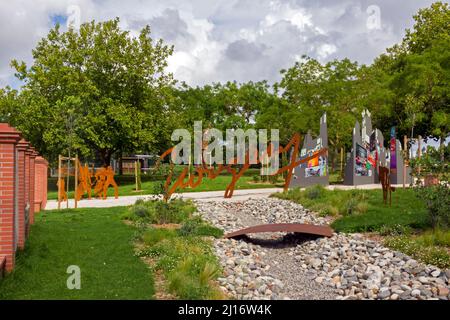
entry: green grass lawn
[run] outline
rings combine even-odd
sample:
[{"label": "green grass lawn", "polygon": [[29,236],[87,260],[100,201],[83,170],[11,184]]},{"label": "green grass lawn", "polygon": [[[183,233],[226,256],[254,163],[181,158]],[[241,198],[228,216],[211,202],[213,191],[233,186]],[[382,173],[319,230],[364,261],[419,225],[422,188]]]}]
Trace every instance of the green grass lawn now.
[{"label": "green grass lawn", "polygon": [[[203,178],[201,185],[193,189],[189,188],[178,191],[187,192],[216,191],[225,190],[226,186],[231,182],[231,175],[221,175],[213,179]],[[119,185],[119,196],[153,194],[154,192],[153,188],[159,182],[153,181],[149,181],[145,182],[142,182],[142,190],[138,192],[135,191],[135,184]],[[244,189],[269,188],[278,187],[283,186],[281,182],[276,185],[268,183],[254,183],[252,177],[248,176],[243,176],[237,182],[235,190]],[[48,192],[48,200],[57,200],[57,191]],[[108,196],[114,196],[114,192],[113,188],[109,188],[108,192]],[[73,198],[73,192],[69,192],[69,197]]]},{"label": "green grass lawn", "polygon": [[[123,223],[120,219],[120,214],[124,212],[124,207],[105,208],[42,212],[37,215],[35,223],[32,227],[30,237],[27,243],[26,249],[18,254],[17,265],[14,271],[4,279],[0,281],[0,300],[7,299],[152,299],[154,292],[152,273],[144,263],[134,255],[133,240],[136,229]],[[81,270],[81,290],[69,290],[66,285],[67,278],[71,276],[65,272],[70,265],[78,265]]]}]

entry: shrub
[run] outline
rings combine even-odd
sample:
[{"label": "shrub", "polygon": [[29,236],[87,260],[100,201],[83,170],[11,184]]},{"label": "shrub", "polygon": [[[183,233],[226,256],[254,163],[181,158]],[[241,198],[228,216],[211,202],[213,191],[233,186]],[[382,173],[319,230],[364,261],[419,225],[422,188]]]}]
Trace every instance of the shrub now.
[{"label": "shrub", "polygon": [[[441,156],[438,151],[431,147],[429,147],[426,153],[421,158],[411,159],[412,174],[416,179],[416,184],[414,189],[418,197],[423,201],[426,206],[430,222],[434,230],[435,228],[442,227],[446,228],[449,226],[450,204],[450,186],[449,182],[450,178],[450,173],[448,161],[441,161]],[[425,186],[423,182],[425,178],[430,175],[441,181],[436,185]]]},{"label": "shrub", "polygon": [[272,184],[276,184],[278,181],[278,175],[276,174],[272,175],[269,175],[269,182]]},{"label": "shrub", "polygon": [[366,213],[368,210],[368,203],[364,201],[360,202],[358,202],[355,209],[357,213],[362,214]]},{"label": "shrub", "polygon": [[150,228],[143,234],[142,238],[145,244],[148,245],[152,246],[161,241],[165,239],[175,238],[176,234],[175,230],[166,229],[158,228]]},{"label": "shrub", "polygon": [[435,246],[450,247],[450,231],[446,230],[436,229],[437,230],[430,231],[423,234],[418,237],[417,237],[416,241],[425,246]]},{"label": "shrub", "polygon": [[174,293],[176,293],[179,298],[183,299],[198,300],[218,295],[213,291],[218,290],[210,283],[215,279],[216,279],[219,273],[219,269],[217,265],[211,262],[206,258],[202,256],[191,256],[184,259],[169,275],[169,290]]},{"label": "shrub", "polygon": [[320,211],[319,209],[319,214],[322,216],[337,216],[339,213],[339,209],[336,207],[332,205],[325,205]]},{"label": "shrub", "polygon": [[347,215],[351,215],[355,213],[358,204],[358,200],[357,199],[352,197],[345,203],[345,214]]},{"label": "shrub", "polygon": [[184,222],[182,226],[178,231],[178,234],[182,236],[212,236],[218,238],[223,235],[223,231],[220,229],[210,225],[202,221],[200,217],[195,217]]},{"label": "shrub", "polygon": [[254,175],[252,178],[253,182],[257,183],[261,181],[261,177],[258,175]]},{"label": "shrub", "polygon": [[383,236],[392,236],[409,235],[411,232],[411,228],[407,226],[398,224],[394,224],[396,225],[384,225],[379,228],[378,233]]},{"label": "shrub", "polygon": [[305,193],[306,193],[306,197],[311,200],[317,199],[322,198],[325,192],[325,188],[321,185],[314,185],[314,186],[306,188]]},{"label": "shrub", "polygon": [[450,256],[446,248],[432,247],[423,246],[420,242],[413,239],[411,239],[406,236],[400,236],[398,237],[390,237],[384,240],[384,244],[389,247],[402,252],[416,259],[428,264],[431,264],[444,269],[450,267]]},{"label": "shrub", "polygon": [[135,204],[131,207],[128,212],[121,216],[124,219],[133,220],[145,220],[150,223],[160,224],[173,223],[180,223],[189,218],[196,209],[192,202],[179,199],[173,199],[172,201],[166,202],[158,200],[151,200],[145,201],[141,200],[137,200]]}]

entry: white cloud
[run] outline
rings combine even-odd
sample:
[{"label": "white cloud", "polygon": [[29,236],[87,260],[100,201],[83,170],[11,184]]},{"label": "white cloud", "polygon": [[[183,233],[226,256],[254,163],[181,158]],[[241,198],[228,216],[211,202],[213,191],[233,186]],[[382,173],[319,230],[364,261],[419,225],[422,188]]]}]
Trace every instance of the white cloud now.
[{"label": "white cloud", "polygon": [[323,44],[319,46],[316,51],[319,59],[322,60],[326,59],[329,56],[337,51],[337,47],[335,45],[331,44]]},{"label": "white cloud", "polygon": [[135,34],[146,24],[150,24],[154,37],[161,37],[175,46],[175,53],[169,60],[169,69],[177,79],[186,81],[192,85],[231,80],[243,81],[268,79],[271,83],[280,79],[279,70],[290,66],[304,54],[326,61],[346,57],[364,63],[369,63],[387,47],[401,40],[405,28],[411,27],[413,14],[421,7],[430,5],[432,0],[401,2],[377,0],[381,15],[381,29],[367,29],[367,7],[371,4],[364,0],[345,1],[319,0],[314,1],[302,0],[220,0],[216,1],[198,0],[168,0],[164,1],[118,0],[30,0],[12,1],[0,0],[0,86],[17,83],[9,66],[11,59],[25,60],[28,64],[32,61],[31,52],[38,40],[46,34],[52,25],[51,17],[66,15],[68,5],[78,5],[80,9],[80,21],[85,22],[94,19],[98,21],[120,17],[122,26]]}]

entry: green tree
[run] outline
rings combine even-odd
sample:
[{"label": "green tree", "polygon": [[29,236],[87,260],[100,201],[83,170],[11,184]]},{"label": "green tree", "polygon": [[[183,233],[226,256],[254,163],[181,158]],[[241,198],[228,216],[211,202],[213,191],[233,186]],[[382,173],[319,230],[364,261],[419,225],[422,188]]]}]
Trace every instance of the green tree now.
[{"label": "green tree", "polygon": [[[98,23],[94,21],[81,25],[79,32],[71,28],[65,32],[61,32],[59,25],[55,26],[46,37],[41,40],[33,51],[34,62],[31,67],[27,67],[24,62],[12,61],[17,77],[25,82],[20,95],[20,108],[15,109],[10,118],[12,123],[18,127],[39,151],[51,159],[55,159],[59,153],[66,153],[69,148],[85,156],[99,155],[104,164],[108,164],[113,154],[151,148],[158,139],[159,131],[167,116],[166,112],[168,88],[173,82],[172,75],[165,72],[168,57],[172,54],[173,47],[166,46],[162,40],[154,41],[150,36],[149,26],[142,29],[137,37],[132,37],[128,31],[121,31],[118,19]],[[73,128],[72,137],[68,140],[68,125]]]}]

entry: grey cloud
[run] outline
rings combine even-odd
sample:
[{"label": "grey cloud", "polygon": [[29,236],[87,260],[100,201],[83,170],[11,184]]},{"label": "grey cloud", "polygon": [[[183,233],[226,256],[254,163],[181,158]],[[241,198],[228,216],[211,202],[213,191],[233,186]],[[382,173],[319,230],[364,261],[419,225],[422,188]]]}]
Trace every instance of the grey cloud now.
[{"label": "grey cloud", "polygon": [[[175,46],[175,52],[181,53],[175,60],[175,78],[188,79],[191,85],[200,85],[212,82],[233,80],[242,81],[266,79],[272,83],[280,79],[279,70],[293,65],[296,58],[304,54],[318,59],[320,47],[325,45],[334,46],[337,51],[321,57],[324,62],[337,58],[347,58],[363,63],[369,63],[387,48],[400,41],[404,35],[404,30],[411,27],[413,23],[412,15],[420,8],[429,6],[434,0],[399,1],[385,0],[259,0],[220,0],[216,1],[198,0],[169,0],[165,1],[117,0],[100,1],[94,0],[40,0],[37,6],[33,0],[24,0],[24,2],[0,1],[0,86],[10,84],[13,71],[8,67],[11,58],[30,60],[32,50],[40,36],[44,36],[51,26],[50,15],[64,14],[66,4],[77,3],[82,8],[82,21],[94,19],[100,21],[118,16],[134,32],[149,23],[154,38],[162,38]],[[366,25],[368,16],[366,9],[371,5],[380,6],[382,30],[369,30]],[[295,13],[310,15],[312,25],[299,28],[284,15]],[[267,24],[266,18],[270,16],[271,21]],[[25,11],[26,17],[20,16]]]},{"label": "grey cloud", "polygon": [[152,34],[152,37],[163,39],[169,43],[174,44],[177,49],[188,49],[193,39],[192,35],[188,31],[188,24],[180,17],[179,10],[168,8],[163,11],[162,14],[150,19],[130,20],[129,24],[132,29],[140,29],[146,25],[150,25]]},{"label": "grey cloud", "polygon": [[227,49],[225,55],[232,60],[243,61],[254,61],[261,58],[263,56],[263,52],[265,45],[261,45],[259,46],[254,43],[251,43],[246,40],[239,40],[229,44]]}]

